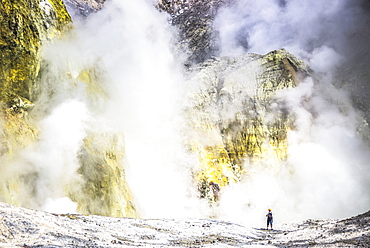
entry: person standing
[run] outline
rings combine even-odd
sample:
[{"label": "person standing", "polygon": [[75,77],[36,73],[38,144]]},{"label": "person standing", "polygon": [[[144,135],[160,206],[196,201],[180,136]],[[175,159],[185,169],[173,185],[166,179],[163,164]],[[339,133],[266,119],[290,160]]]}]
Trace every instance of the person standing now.
[{"label": "person standing", "polygon": [[273,230],[273,217],[272,210],[270,209],[268,209],[268,213],[266,214],[267,220],[267,231],[270,224],[271,230]]}]

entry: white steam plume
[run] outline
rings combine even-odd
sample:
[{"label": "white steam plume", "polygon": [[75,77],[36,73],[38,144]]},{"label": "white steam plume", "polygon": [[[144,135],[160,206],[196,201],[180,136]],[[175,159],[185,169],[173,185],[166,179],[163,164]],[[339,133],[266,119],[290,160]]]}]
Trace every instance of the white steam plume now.
[{"label": "white steam plume", "polygon": [[341,0],[318,1],[308,0],[263,0],[259,1],[247,0],[238,0],[236,6],[224,9],[215,20],[214,25],[219,34],[221,55],[233,55],[248,52],[263,54],[276,49],[284,48],[303,59],[317,72],[328,73],[343,61],[343,56],[349,56],[351,37],[357,36],[366,30],[368,17],[362,6],[363,1]]},{"label": "white steam plume", "polygon": [[[183,59],[171,50],[174,40],[174,30],[170,29],[165,16],[154,9],[152,2],[141,0],[108,0],[104,9],[84,20],[76,20],[78,37],[45,51],[45,58],[52,61],[50,70],[56,73],[77,72],[81,69],[93,67],[96,61],[105,67],[110,79],[103,87],[109,97],[99,100],[104,101],[103,108],[87,99],[88,90],[76,81],[50,82],[54,90],[53,98],[48,100],[48,107],[47,116],[40,116],[41,138],[32,151],[25,151],[24,159],[40,168],[39,188],[45,190],[38,202],[44,209],[57,212],[64,211],[54,207],[60,202],[66,203],[73,212],[74,205],[61,192],[59,181],[67,175],[75,178],[77,150],[88,128],[100,128],[95,123],[111,126],[125,133],[126,157],[129,165],[127,177],[142,218],[179,217],[207,217],[207,213],[194,195],[189,166],[194,162],[183,150],[181,136],[182,121],[180,112],[183,106],[183,75],[180,65]],[[311,81],[305,81],[298,88],[283,91],[279,93],[297,117],[297,129],[289,133],[289,159],[284,167],[278,172],[256,167],[240,184],[231,185],[223,192],[219,206],[214,209],[221,218],[249,225],[264,223],[264,212],[269,207],[273,207],[278,221],[318,217],[341,217],[365,211],[368,206],[369,171],[367,149],[356,132],[357,116],[345,97],[339,91],[325,91]],[[359,5],[350,6],[348,1],[282,1],[263,0],[259,1],[239,1],[238,8],[223,11],[216,21],[221,40],[222,55],[236,55],[246,52],[264,53],[284,47],[303,58],[314,69],[326,76],[341,62],[344,55],[338,51],[346,44],[342,39],[354,25],[356,10],[361,14]],[[73,125],[71,133],[65,134],[64,125]],[[60,157],[56,152],[62,150],[67,156]],[[344,22],[337,18],[339,14],[346,17]],[[331,96],[332,92],[337,92],[338,100]]]},{"label": "white steam plume", "polygon": [[[65,196],[64,189],[67,185],[80,180],[76,173],[79,167],[79,163],[77,157],[85,135],[86,124],[89,114],[85,104],[77,100],[67,99],[52,110],[50,114],[40,121],[39,126],[40,131],[37,142],[28,147],[20,153],[20,155],[11,166],[12,170],[15,170],[29,180],[29,184],[26,183],[28,193],[20,192],[20,201],[27,207],[42,209],[53,212],[65,212],[72,213],[76,212],[77,204],[73,203],[69,198]],[[63,202],[63,205],[56,202]]]},{"label": "white steam plume", "polygon": [[356,48],[351,47],[352,43],[362,44],[366,41],[354,41],[351,37],[365,31],[368,19],[362,6],[363,1],[335,0],[326,1],[268,0],[257,1],[239,0],[234,7],[223,9],[216,18],[215,27],[220,36],[220,47],[221,55],[237,55],[247,52],[263,54],[276,49],[285,48],[305,61],[322,79],[316,86],[310,78],[296,88],[278,92],[278,98],[287,102],[290,110],[297,117],[296,130],[290,132],[288,137],[289,145],[289,159],[278,173],[261,168],[254,169],[242,184],[229,186],[221,199],[220,208],[223,217],[248,224],[264,223],[264,213],[269,206],[275,209],[278,221],[322,217],[346,217],[369,210],[370,171],[368,146],[357,131],[363,120],[358,115],[345,93],[338,90],[331,86],[335,71]]},{"label": "white steam plume", "polygon": [[[189,164],[191,159],[187,155],[182,145],[181,134],[182,121],[180,115],[181,107],[183,75],[182,70],[182,58],[172,52],[175,32],[167,22],[167,16],[155,9],[152,2],[143,0],[113,0],[107,2],[103,10],[84,19],[75,19],[76,31],[67,39],[44,46],[43,57],[48,66],[48,74],[43,75],[43,83],[38,101],[32,114],[39,123],[40,139],[31,147],[23,151],[21,156],[16,162],[18,168],[27,168],[28,175],[38,175],[28,184],[36,186],[36,195],[32,198],[29,191],[24,193],[31,203],[25,205],[53,212],[75,212],[76,205],[65,195],[63,187],[70,182],[78,182],[78,154],[87,133],[101,132],[112,129],[125,135],[125,158],[129,164],[126,170],[128,181],[141,217],[159,218],[164,217],[200,216],[190,174]],[[95,67],[95,73],[104,72],[99,78],[106,80],[98,84],[84,82],[80,77],[81,72],[88,71]]]},{"label": "white steam plume", "polygon": [[[296,128],[288,133],[288,148],[289,156],[288,160],[280,165],[280,169],[262,166],[252,167],[240,184],[231,186],[225,190],[220,203],[220,213],[223,218],[249,225],[264,225],[264,212],[269,208],[273,208],[276,218],[276,223],[313,218],[341,218],[346,217],[367,211],[369,207],[370,172],[368,147],[357,132],[357,128],[361,120],[350,105],[346,105],[345,96],[333,88],[329,88],[330,94],[337,93],[332,102],[321,93],[327,94],[325,87],[314,85],[312,79],[308,78],[296,88],[283,90],[276,96],[281,100],[285,100],[290,110],[297,117]],[[339,106],[335,103],[340,101],[344,104]]]},{"label": "white steam plume", "polygon": [[128,163],[127,178],[142,218],[176,217],[193,215],[193,209],[191,178],[188,166],[189,162],[181,142],[180,130],[182,123],[180,116],[183,78],[181,68],[182,58],[172,52],[175,30],[171,30],[167,20],[168,16],[155,9],[153,3],[149,1],[117,1],[108,1],[103,10],[89,17],[85,23],[78,24],[78,30],[84,45],[84,49],[88,49],[99,57],[107,70],[112,83],[106,88],[109,94],[107,111],[104,116],[110,123],[123,132],[125,136],[126,158]]}]

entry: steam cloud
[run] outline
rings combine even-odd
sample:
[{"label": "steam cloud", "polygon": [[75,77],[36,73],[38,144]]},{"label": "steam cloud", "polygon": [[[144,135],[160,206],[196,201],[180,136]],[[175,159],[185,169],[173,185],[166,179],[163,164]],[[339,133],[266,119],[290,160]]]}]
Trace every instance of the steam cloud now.
[{"label": "steam cloud", "polygon": [[234,55],[243,52],[249,52],[263,54],[278,48],[284,48],[308,62],[312,68],[318,72],[329,72],[342,61],[344,56],[350,56],[354,49],[359,49],[358,45],[366,43],[364,32],[369,21],[364,1],[334,0],[322,2],[307,0],[302,1],[292,0],[265,0],[259,1],[239,0],[235,7],[227,8],[220,13],[214,25],[220,36],[220,43],[221,55]]},{"label": "steam cloud", "polygon": [[310,79],[294,89],[284,90],[279,93],[280,99],[285,99],[297,118],[297,129],[289,133],[289,158],[284,168],[277,173],[261,169],[251,172],[253,176],[240,185],[234,185],[224,196],[224,215],[235,220],[244,215],[244,223],[262,223],[263,212],[269,207],[273,207],[281,221],[319,217],[345,217],[368,210],[370,200],[369,195],[369,156],[368,147],[358,133],[358,127],[362,125],[362,120],[352,105],[347,93],[333,87],[336,83],[338,69],[347,63],[358,62],[353,59],[361,53],[368,54],[368,35],[362,35],[369,22],[364,1],[335,0],[322,2],[306,0],[301,1],[289,0],[285,1],[269,0],[257,1],[241,0],[233,7],[222,9],[213,25],[220,35],[220,54],[232,56],[247,52],[264,54],[275,49],[285,48],[305,61],[318,75],[320,81],[317,85]]},{"label": "steam cloud", "polygon": [[[38,109],[41,137],[35,146],[25,151],[18,164],[31,163],[39,174],[38,197],[40,208],[52,211],[74,212],[75,205],[62,193],[61,181],[76,177],[78,148],[89,129],[98,127],[92,124],[97,122],[123,132],[125,136],[128,180],[142,217],[146,218],[177,217],[208,217],[209,211],[197,198],[192,184],[190,170],[194,162],[183,149],[181,137],[182,120],[181,113],[185,92],[181,56],[172,51],[177,31],[168,25],[166,15],[155,10],[150,1],[113,0],[107,2],[103,10],[90,16],[85,20],[75,19],[77,34],[67,41],[54,44],[43,52],[45,60],[50,61],[51,71],[61,74],[92,67],[98,62],[107,69],[107,82],[101,86],[108,98],[99,99],[103,104],[91,103],[85,84],[67,80],[54,85],[52,79],[49,86],[54,93],[51,99],[40,98],[40,103],[45,100],[49,109]],[[361,26],[356,25],[364,13],[359,1],[331,0],[325,2],[304,0],[278,0],[246,1],[239,0],[237,6],[222,10],[215,22],[215,28],[220,34],[220,55],[238,55],[246,52],[265,53],[275,49],[285,48],[306,61],[325,81],[321,84],[315,84],[311,78],[301,83],[297,88],[284,90],[278,93],[280,98],[285,100],[293,113],[297,116],[297,128],[289,134],[289,160],[278,171],[256,166],[241,183],[231,185],[223,190],[219,207],[212,209],[220,218],[248,225],[262,225],[266,208],[273,207],[278,222],[317,217],[342,217],[368,210],[370,181],[368,148],[358,135],[357,128],[361,119],[351,105],[345,93],[337,90],[329,84],[335,69],[344,62],[344,58],[348,53],[348,35],[361,30]],[[68,210],[54,208],[61,202],[66,203]]]},{"label": "steam cloud", "polygon": [[105,67],[110,81],[106,86],[108,97],[102,118],[108,121],[110,125],[124,133],[125,137],[126,157],[128,164],[126,171],[129,184],[140,212],[140,217],[174,217],[189,216],[189,206],[194,203],[185,195],[192,195],[189,185],[191,180],[189,166],[189,160],[186,156],[181,143],[180,130],[182,121],[180,115],[183,77],[181,56],[175,55],[172,50],[176,33],[168,23],[167,16],[155,9],[152,2],[144,1],[117,1],[108,1],[103,10],[76,24],[78,30],[80,47],[95,55]]},{"label": "steam cloud", "polygon": [[[106,118],[116,122],[126,135],[127,155],[129,162],[129,181],[143,217],[206,216],[213,210],[221,218],[250,225],[262,224],[265,209],[273,206],[280,221],[319,217],[345,217],[368,209],[369,172],[367,148],[357,133],[360,118],[352,107],[345,93],[330,86],[336,68],[342,64],[350,49],[348,36],[360,30],[364,15],[360,2],[352,3],[348,1],[281,1],[266,0],[262,1],[238,1],[237,7],[222,10],[215,22],[215,26],[220,35],[221,55],[237,55],[247,52],[264,53],[283,47],[300,57],[322,77],[321,84],[316,85],[309,79],[297,88],[280,92],[280,97],[287,102],[297,117],[297,129],[289,134],[290,156],[285,166],[277,172],[257,167],[242,183],[225,188],[218,208],[207,210],[193,195],[189,167],[193,162],[181,148],[180,129],[182,124],[180,110],[183,104],[177,100],[183,97],[183,75],[180,68],[181,60],[170,49],[174,40],[174,30],[169,29],[165,16],[161,15],[147,2],[112,1],[103,11],[89,20],[83,29],[87,33],[82,33],[83,38],[103,60],[113,81],[110,91],[113,113]],[[357,202],[350,205],[346,202]]]}]

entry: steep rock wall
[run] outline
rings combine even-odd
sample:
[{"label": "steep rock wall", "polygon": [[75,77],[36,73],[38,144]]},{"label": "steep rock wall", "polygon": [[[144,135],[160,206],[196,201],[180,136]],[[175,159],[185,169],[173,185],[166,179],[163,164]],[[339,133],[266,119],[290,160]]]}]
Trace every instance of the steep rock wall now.
[{"label": "steep rock wall", "polygon": [[275,167],[287,158],[287,130],[294,128],[294,116],[284,109],[284,103],[275,98],[275,92],[282,89],[296,87],[303,79],[309,75],[309,70],[304,63],[284,50],[277,50],[264,55],[249,54],[235,58],[215,58],[207,61],[194,70],[195,75],[191,79],[189,83],[196,82],[196,88],[192,106],[187,111],[190,129],[187,133],[191,134],[189,138],[189,149],[199,155],[200,169],[195,173],[201,197],[207,198],[217,202],[219,189],[233,182],[238,182],[248,171],[252,167],[258,165]]},{"label": "steep rock wall", "polygon": [[1,51],[2,55],[1,66],[1,80],[2,86],[0,90],[1,101],[6,103],[8,107],[13,105],[14,97],[23,97],[32,101],[32,91],[40,69],[40,47],[43,40],[50,39],[55,36],[59,36],[68,26],[71,22],[70,17],[65,8],[62,1],[21,1],[3,1],[0,3],[1,19]]},{"label": "steep rock wall", "polygon": [[204,1],[184,0],[159,0],[157,6],[159,10],[164,11],[170,14],[169,22],[180,30],[179,35],[180,44],[179,49],[183,52],[187,53],[188,57],[188,61],[187,62],[189,65],[203,62],[208,59],[217,54],[218,49],[216,44],[217,36],[213,30],[212,24],[219,8],[233,2],[233,0],[208,0]]},{"label": "steep rock wall", "polygon": [[[36,139],[38,130],[28,120],[28,109],[33,106],[33,102],[35,98],[34,93],[39,75],[41,64],[40,50],[43,41],[59,36],[67,29],[71,23],[70,17],[61,1],[21,1],[2,1],[0,4],[0,11],[1,15],[0,19],[1,25],[0,50],[1,54],[0,69],[0,98],[2,122],[1,144],[2,167],[7,160]],[[12,187],[7,184],[15,184],[13,180],[6,182],[2,181],[3,186],[0,191],[5,199],[9,202],[16,201],[14,196],[10,192]]]},{"label": "steep rock wall", "polygon": [[[0,2],[1,26],[0,50],[2,58],[0,64],[1,139],[1,170],[0,200],[17,205],[30,208],[42,208],[46,197],[40,187],[45,168],[34,162],[24,159],[24,151],[32,150],[40,141],[39,121],[52,112],[55,107],[51,101],[64,84],[70,84],[72,90],[82,87],[87,89],[89,102],[100,102],[96,99],[104,96],[104,91],[101,85],[107,80],[104,73],[104,69],[99,65],[92,68],[55,68],[51,61],[45,60],[41,57],[41,50],[44,45],[60,39],[66,38],[65,33],[73,28],[70,16],[61,0],[21,1],[4,1]],[[56,188],[78,204],[77,209],[80,213],[119,216],[137,217],[131,194],[125,179],[125,173],[123,167],[124,149],[123,135],[112,131],[98,131],[91,128],[87,133],[79,150],[78,163],[80,167],[76,172],[80,178],[65,178],[61,176],[43,186],[50,191]],[[97,104],[91,104],[91,108],[98,107]]]}]

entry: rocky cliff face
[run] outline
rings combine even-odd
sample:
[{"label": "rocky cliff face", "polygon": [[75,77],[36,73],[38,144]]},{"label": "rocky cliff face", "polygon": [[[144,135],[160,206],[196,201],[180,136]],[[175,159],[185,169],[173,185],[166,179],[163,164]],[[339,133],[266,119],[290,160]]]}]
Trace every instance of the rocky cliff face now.
[{"label": "rocky cliff face", "polygon": [[[2,135],[1,155],[3,161],[11,160],[12,157],[36,139],[38,130],[29,122],[28,112],[33,105],[36,98],[37,81],[40,75],[41,65],[41,45],[48,40],[59,37],[71,26],[71,19],[64,6],[63,2],[59,1],[18,1],[14,2],[8,1],[4,1],[0,4],[1,20],[1,45],[0,49],[2,58],[0,64],[1,84],[0,95],[2,122]],[[14,203],[18,202],[11,191],[18,187],[6,186],[16,184],[18,179],[13,178],[8,181],[3,177],[2,184],[2,198]],[[3,168],[8,166],[3,163]]]},{"label": "rocky cliff face", "polygon": [[[193,74],[189,84],[193,83],[199,86],[192,97],[194,105],[186,111],[189,130],[188,148],[199,156],[200,169],[195,173],[200,196],[216,202],[223,186],[233,182],[237,182],[257,166],[266,167],[276,169],[288,158],[288,143],[287,137],[288,131],[294,130],[297,124],[297,120],[293,113],[285,107],[284,101],[277,100],[274,94],[279,90],[293,88],[304,81],[305,76],[316,77],[315,73],[293,55],[281,50],[274,51],[263,56],[251,54],[234,58],[218,58],[217,34],[213,29],[213,20],[219,9],[233,4],[235,1],[212,1],[162,0],[156,5],[159,9],[170,14],[170,23],[178,28],[180,33],[180,50],[186,50],[188,57],[187,65]],[[357,45],[363,47],[357,55],[351,54],[352,58],[351,63],[343,66],[332,84],[345,88],[354,94],[353,98],[362,111],[368,112],[366,96],[368,87],[364,82],[368,81],[365,45],[369,39],[365,39]],[[368,125],[363,117],[357,116],[361,124],[356,128],[361,137],[368,140]],[[338,101],[338,106],[347,105],[334,97],[336,90],[333,86],[330,101]],[[312,117],[317,114],[311,108]],[[344,114],[345,108],[339,107]],[[358,34],[367,38],[367,34]],[[359,39],[353,38],[353,42]],[[314,79],[316,85],[318,79]]]},{"label": "rocky cliff face", "polygon": [[1,50],[2,54],[1,69],[1,80],[3,84],[0,93],[1,98],[9,107],[17,103],[16,99],[14,104],[14,98],[20,97],[32,101],[34,98],[33,93],[33,89],[40,70],[40,49],[43,41],[59,36],[68,28],[71,23],[70,17],[66,10],[62,1],[17,1],[17,3],[12,3],[8,1],[3,1],[0,6],[0,10],[2,15],[1,22]]},{"label": "rocky cliff face", "polygon": [[206,61],[193,71],[194,75],[188,84],[194,84],[198,87],[194,96],[192,96],[194,105],[187,113],[188,126],[193,128],[187,132],[195,135],[190,137],[189,143],[190,149],[197,154],[202,165],[197,174],[199,188],[202,197],[212,198],[212,191],[209,186],[211,182],[223,187],[232,182],[238,182],[243,175],[248,172],[251,166],[262,164],[274,167],[287,158],[287,132],[294,128],[295,117],[284,107],[279,108],[275,106],[285,104],[274,97],[276,92],[282,89],[294,88],[303,81],[305,77],[309,76],[309,70],[304,63],[284,50],[278,50],[264,55],[248,54],[244,56],[231,58],[216,58]]},{"label": "rocky cliff face", "polygon": [[[0,49],[2,57],[0,66],[1,82],[0,96],[2,121],[1,126],[1,176],[0,199],[13,204],[35,208],[42,208],[42,204],[63,192],[78,204],[78,211],[85,213],[92,213],[113,216],[137,216],[125,178],[123,167],[124,147],[122,134],[111,132],[89,131],[87,135],[83,138],[81,147],[77,151],[80,166],[72,169],[79,174],[80,178],[73,177],[65,178],[62,173],[58,176],[41,183],[43,176],[52,170],[57,170],[56,164],[63,164],[63,156],[59,156],[61,161],[40,162],[35,163],[26,158],[27,151],[40,149],[45,131],[39,130],[42,119],[53,114],[58,106],[69,98],[61,99],[57,92],[75,87],[87,87],[89,91],[89,101],[93,102],[104,94],[101,84],[105,81],[103,70],[99,65],[93,68],[69,68],[57,69],[49,59],[43,59],[41,55],[42,48],[59,40],[66,39],[69,31],[73,28],[71,18],[62,1],[38,1],[4,1],[0,4],[1,22],[1,45]],[[71,165],[59,169],[65,170],[64,174],[69,175],[68,169]],[[55,146],[56,154],[64,153]]]},{"label": "rocky cliff face", "polygon": [[188,64],[197,64],[190,70],[191,78],[187,84],[198,85],[192,97],[194,106],[186,111],[189,128],[188,132],[196,135],[189,137],[188,143],[189,149],[198,155],[201,167],[196,173],[200,195],[212,201],[217,201],[219,189],[233,182],[238,182],[248,169],[245,164],[256,164],[273,159],[277,164],[287,158],[287,131],[294,127],[294,120],[288,111],[272,109],[275,101],[274,95],[276,91],[286,88],[294,88],[309,74],[309,70],[305,64],[284,50],[275,51],[265,55],[250,54],[234,58],[227,58],[214,57],[217,53],[217,35],[213,30],[213,21],[219,8],[232,4],[232,1],[167,1],[163,0],[158,3],[157,8],[170,14],[170,23],[180,29],[180,50],[186,51],[188,55]]},{"label": "rocky cliff face", "polygon": [[202,62],[217,54],[218,49],[216,44],[217,36],[212,29],[213,21],[217,12],[220,7],[231,3],[233,0],[208,0],[204,1],[182,0],[160,0],[158,3],[157,8],[170,14],[169,22],[180,30],[179,35],[180,45],[179,50],[188,54],[188,59],[187,63],[190,64]]},{"label": "rocky cliff face", "polygon": [[[283,50],[263,55],[248,55],[237,58],[216,58],[209,60],[190,70],[191,78],[187,84],[196,84],[199,89],[192,95],[194,106],[185,111],[191,128],[188,133],[199,133],[209,141],[200,140],[195,136],[186,140],[188,148],[199,157],[201,169],[195,172],[195,177],[201,197],[207,198],[212,202],[218,200],[218,190],[232,182],[238,182],[247,169],[245,163],[256,164],[269,158],[282,162],[286,157],[286,134],[288,129],[292,127],[293,119],[284,111],[274,111],[271,107],[274,102],[274,92],[280,89],[295,87],[308,73],[308,69],[302,62]],[[3,3],[3,28],[9,28],[3,34],[3,45],[4,58],[2,67],[4,78],[2,92],[3,111],[4,119],[2,157],[7,162],[3,166],[4,172],[16,159],[22,150],[33,145],[39,138],[39,130],[33,125],[41,115],[50,114],[55,107],[44,103],[55,98],[55,92],[66,89],[60,88],[66,81],[74,87],[87,87],[90,93],[88,98],[92,106],[99,108],[95,103],[97,97],[104,97],[104,87],[100,84],[110,79],[101,72],[105,70],[97,63],[95,68],[57,68],[48,60],[41,61],[40,49],[43,44],[62,37],[72,27],[71,19],[62,2],[20,2],[13,4],[7,2]],[[126,182],[122,164],[125,156],[123,136],[120,134],[89,131],[79,151],[79,168],[76,169],[82,180],[73,179],[62,183],[65,193],[78,204],[79,212],[113,216],[137,216],[130,191]],[[172,15],[172,25],[180,25],[182,42],[189,44],[190,58],[196,62],[202,61],[212,54],[211,22],[219,6],[227,1],[210,1],[205,4],[192,2],[175,3],[162,1],[158,6]],[[29,164],[27,170],[19,170],[8,173],[4,177],[1,196],[4,201],[18,205],[39,208],[35,199],[41,197],[36,186],[41,170]],[[104,1],[96,2],[66,1],[85,15],[92,9],[95,11],[101,8]],[[211,182],[219,188],[212,192]],[[26,191],[27,198],[19,197]],[[61,82],[56,85],[48,82]]]},{"label": "rocky cliff face", "polygon": [[106,0],[64,0],[64,2],[68,8],[84,16],[88,16],[90,14],[100,10],[101,9],[102,9]]}]

